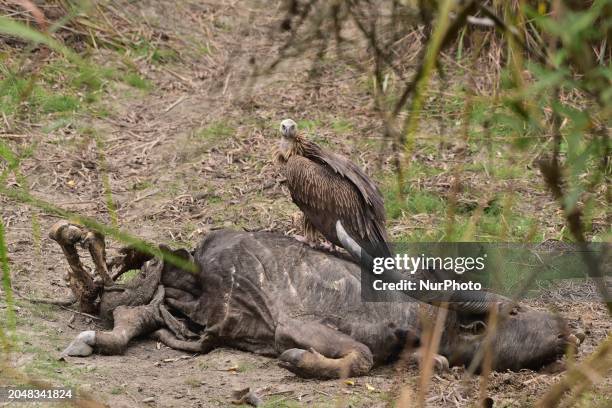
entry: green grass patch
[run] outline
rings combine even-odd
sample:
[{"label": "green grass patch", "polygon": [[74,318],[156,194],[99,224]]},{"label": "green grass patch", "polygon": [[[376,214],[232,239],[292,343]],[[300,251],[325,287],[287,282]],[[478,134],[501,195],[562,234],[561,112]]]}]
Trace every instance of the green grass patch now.
[{"label": "green grass patch", "polygon": [[179,57],[178,53],[173,49],[160,47],[161,48],[156,48],[153,52],[151,57],[152,61],[156,63],[161,64],[177,61]]},{"label": "green grass patch", "polygon": [[210,204],[219,204],[224,202],[223,198],[219,196],[214,195],[207,198],[207,203]]},{"label": "green grass patch", "polygon": [[526,171],[518,166],[509,164],[507,165],[500,165],[495,167],[491,170],[495,172],[495,177],[499,179],[504,180],[520,179],[524,176]]},{"label": "green grass patch", "polygon": [[196,47],[196,52],[200,55],[213,55],[213,51],[209,44],[198,44]]},{"label": "green grass patch", "polygon": [[124,393],[124,388],[119,386],[113,386],[110,390],[110,394],[115,395],[119,395]]},{"label": "green grass patch", "polygon": [[27,76],[19,74],[18,68],[5,65],[0,67],[0,93],[0,110],[8,116],[15,114],[25,115],[32,120],[39,120],[39,115],[61,113],[70,114],[81,110],[87,105],[97,102],[100,94],[108,82],[118,76],[113,69],[100,67],[88,64],[75,66],[61,59],[55,59],[43,66],[38,77]]},{"label": "green grass patch", "polygon": [[40,106],[43,113],[72,112],[77,111],[80,105],[79,100],[75,97],[67,95],[41,95]]},{"label": "green grass patch", "polygon": [[217,121],[212,123],[205,127],[200,129],[195,132],[195,137],[203,141],[210,142],[217,141],[228,138],[235,134],[235,129],[226,122],[221,121]]},{"label": "green grass patch", "polygon": [[403,212],[407,215],[412,215],[424,213],[432,214],[442,214],[446,208],[445,200],[438,194],[422,190],[414,189],[408,185],[403,190],[402,198],[398,194],[396,179],[390,179],[383,185],[383,192],[385,203],[386,212],[389,219],[396,219],[402,216]]},{"label": "green grass patch", "polygon": [[29,309],[33,316],[42,318],[43,319],[52,321],[56,319],[56,314],[57,310],[54,306],[46,304],[40,303],[35,303],[31,305],[30,304]]},{"label": "green grass patch", "polygon": [[153,183],[149,181],[139,181],[141,182],[136,182],[132,185],[131,189],[135,191],[140,191],[145,190],[149,188],[153,187]]},{"label": "green grass patch", "polygon": [[255,370],[256,369],[256,365],[250,362],[241,362],[237,364],[237,369],[236,371],[240,373],[244,373]]},{"label": "green grass patch", "polygon": [[315,132],[317,128],[321,127],[322,124],[320,120],[314,120],[302,119],[304,120],[299,120],[297,121],[298,131],[309,133]]},{"label": "green grass patch", "polygon": [[183,192],[183,187],[184,185],[180,182],[176,180],[174,180],[165,184],[163,189],[161,193],[163,196],[170,197],[174,197],[178,195]]},{"label": "green grass patch", "polygon": [[602,392],[598,394],[594,392],[585,392],[576,402],[574,407],[581,408],[603,408],[612,406],[612,394]]},{"label": "green grass patch", "polygon": [[61,362],[54,356],[52,356],[42,350],[41,349],[32,362],[31,362],[24,367],[24,371],[32,377],[61,384],[70,387],[76,387],[78,384],[78,378],[80,378],[83,370],[75,366],[72,366],[65,362]]},{"label": "green grass patch", "polygon": [[[32,379],[38,379],[57,385],[74,388],[78,386],[83,373],[86,367],[74,365],[57,359],[57,354],[65,345],[65,340],[58,330],[48,327],[43,320],[55,320],[57,311],[52,305],[40,304],[34,304],[21,300],[14,302],[21,310],[17,318],[15,335],[10,338],[13,351],[17,352],[24,357],[22,365],[18,367]],[[0,309],[0,321],[4,322],[7,317],[5,309]],[[0,324],[3,329],[5,325]]]},{"label": "green grass patch", "polygon": [[41,78],[45,83],[55,85],[93,92],[101,90],[108,81],[116,79],[120,76],[115,69],[92,64],[88,64],[77,67],[67,63],[63,60],[53,60],[44,67]]},{"label": "green grass patch", "polygon": [[343,134],[351,133],[354,129],[352,123],[345,119],[340,118],[332,121],[331,126],[332,128],[336,133]]},{"label": "green grass patch", "polygon": [[201,386],[201,382],[197,378],[191,377],[189,377],[184,380],[184,382],[185,384],[192,388],[197,388]]},{"label": "green grass patch", "polygon": [[134,43],[133,42],[130,52],[137,57],[143,57],[150,58],[153,63],[163,64],[179,60],[179,55],[174,49],[161,45],[155,44],[145,39],[142,39]]},{"label": "green grass patch", "polygon": [[8,115],[15,112],[21,103],[26,103],[30,108],[34,108],[36,105],[36,101],[35,94],[40,91],[39,87],[34,83],[23,78],[18,78],[13,74],[2,69],[2,74],[7,76],[4,79],[0,81],[0,110]]},{"label": "green grass patch", "polygon": [[134,72],[129,72],[131,73],[126,74],[124,80],[127,84],[135,88],[143,90],[149,90],[152,86],[150,82],[142,77],[138,74]]}]

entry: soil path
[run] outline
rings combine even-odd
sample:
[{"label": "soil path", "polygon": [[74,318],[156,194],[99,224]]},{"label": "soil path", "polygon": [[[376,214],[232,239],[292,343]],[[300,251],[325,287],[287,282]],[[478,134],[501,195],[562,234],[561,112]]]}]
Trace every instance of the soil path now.
[{"label": "soil path", "polygon": [[[102,103],[110,114],[102,118],[85,115],[43,136],[32,157],[24,161],[22,169],[34,195],[67,209],[110,223],[152,242],[191,247],[211,229],[226,227],[293,232],[299,227],[295,216],[297,209],[290,202],[272,162],[272,152],[277,139],[276,126],[283,117],[294,117],[304,126],[314,125],[322,138],[372,171],[376,167],[378,151],[363,149],[363,140],[376,139],[380,133],[379,123],[370,110],[370,100],[349,68],[331,63],[320,68],[321,78],[308,82],[310,65],[297,59],[280,65],[275,75],[261,78],[248,87],[253,62],[270,61],[277,52],[271,34],[278,35],[281,10],[271,9],[266,2],[252,2],[250,6],[224,1],[191,2],[143,1],[125,8],[165,36],[166,46],[178,52],[178,59],[159,65],[144,57],[135,61],[141,74],[154,85],[148,92],[113,83]],[[223,348],[206,355],[186,355],[149,340],[136,341],[123,356],[95,356],[58,363],[57,354],[80,330],[100,328],[99,322],[63,309],[18,301],[19,337],[23,352],[15,354],[15,363],[33,375],[75,385],[114,407],[156,406],[161,407],[202,407],[229,406],[232,390],[251,387],[272,407],[298,406],[361,407],[386,406],[397,397],[401,385],[415,385],[419,374],[414,367],[386,367],[374,370],[371,376],[345,381],[305,381],[277,367],[275,360]],[[57,219],[13,202],[3,207],[14,285],[20,292],[34,296],[64,298],[69,292],[63,276],[68,267],[58,246],[46,238],[46,231]],[[494,374],[490,384],[491,396],[503,406],[525,406],[559,375],[528,372]],[[464,371],[458,369],[433,377],[430,406],[465,406],[472,402],[477,378],[460,382]],[[564,311],[591,331],[582,351],[590,351],[612,328],[603,308],[595,302],[585,302]],[[347,120],[351,125],[350,133],[335,132],[333,124]],[[101,63],[112,56],[102,49],[97,57]],[[118,242],[108,242],[110,255],[120,246]],[[555,299],[562,310],[563,299]]]}]

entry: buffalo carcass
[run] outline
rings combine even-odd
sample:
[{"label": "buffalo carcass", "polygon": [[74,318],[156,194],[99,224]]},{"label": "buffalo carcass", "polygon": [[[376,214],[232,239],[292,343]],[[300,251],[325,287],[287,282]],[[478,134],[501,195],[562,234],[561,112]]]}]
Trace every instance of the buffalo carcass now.
[{"label": "buffalo carcass", "polygon": [[[119,266],[120,272],[140,266],[140,274],[126,284],[111,284],[88,274],[78,258],[75,245],[79,243],[91,251],[97,271],[117,279],[101,261],[105,258],[103,238],[73,224],[58,223],[50,234],[62,247],[71,267],[70,277],[71,287],[82,307],[114,319],[113,331],[84,331],[64,351],[65,355],[85,356],[95,351],[111,354],[123,353],[132,337],[150,334],[172,348],[205,353],[219,347],[229,347],[280,358],[279,365],[303,377],[328,378],[364,375],[375,365],[391,361],[407,348],[415,347],[416,355],[422,331],[423,315],[433,318],[440,309],[418,302],[407,302],[399,292],[395,303],[364,303],[360,295],[360,267],[350,260],[315,250],[293,239],[272,233],[222,230],[208,234],[192,253],[184,250],[172,251],[174,262],[163,262],[127,249],[123,257],[108,264]],[[577,340],[560,317],[520,306],[500,319],[493,335],[489,337],[494,370],[539,368],[561,357],[568,346],[577,344]],[[486,334],[487,315],[448,310],[436,360],[437,365],[467,365],[480,355]],[[177,258],[194,263],[197,270],[190,272],[175,266]]]}]

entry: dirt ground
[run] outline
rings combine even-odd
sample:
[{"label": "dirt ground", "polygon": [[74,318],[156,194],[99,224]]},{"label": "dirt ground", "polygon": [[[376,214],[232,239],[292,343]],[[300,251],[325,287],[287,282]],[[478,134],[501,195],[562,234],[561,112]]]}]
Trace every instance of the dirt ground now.
[{"label": "dirt ground", "polygon": [[[272,9],[263,2],[196,2],[145,1],[125,9],[168,36],[165,44],[180,56],[168,64],[153,64],[149,58],[135,59],[139,70],[154,86],[145,92],[114,81],[100,103],[110,112],[102,117],[85,113],[47,133],[33,125],[27,141],[37,141],[36,150],[21,164],[32,194],[61,207],[117,226],[150,242],[192,247],[207,231],[224,227],[299,233],[297,210],[280,184],[280,177],[271,159],[277,137],[276,128],[281,118],[292,117],[316,129],[318,138],[329,141],[330,147],[352,157],[370,172],[383,175],[390,170],[387,160],[380,160],[380,149],[371,147],[380,140],[381,126],[365,90],[356,85],[355,73],[347,67],[327,64],[317,81],[308,81],[309,64],[301,59],[283,63],[274,75],[260,78],[249,87],[245,85],[253,67],[249,60],[269,61],[276,55],[278,44],[271,39],[270,30],[278,30],[280,10]],[[100,322],[60,307],[31,304],[17,297],[19,351],[13,355],[15,365],[31,375],[56,383],[73,385],[113,407],[203,407],[230,406],[232,390],[248,387],[258,392],[268,407],[361,407],[392,406],[402,389],[416,389],[418,369],[392,366],[377,368],[368,376],[342,381],[303,380],[276,366],[276,360],[222,348],[205,355],[187,355],[145,339],[133,343],[124,356],[96,356],[56,361],[60,351],[83,329],[100,329]],[[63,298],[70,292],[63,278],[68,268],[58,245],[48,239],[45,232],[58,218],[1,197],[13,283],[19,293],[34,297]],[[612,331],[612,323],[604,308],[592,295],[575,302],[552,293],[530,303],[540,308],[554,308],[588,333],[578,359],[588,355]],[[494,373],[487,389],[496,406],[529,407],[564,373],[547,374],[525,370],[518,373]],[[433,376],[428,402],[431,407],[474,406],[479,378],[468,377],[461,368]],[[524,180],[513,187],[525,193],[525,205],[533,205],[549,231],[560,231],[563,221],[543,188],[536,187],[532,180]],[[607,378],[582,402],[582,406],[611,406],[612,384]],[[432,220],[426,213],[389,222],[392,236],[404,228],[421,228]],[[111,53],[102,49],[94,57],[103,65]],[[423,185],[440,186],[440,177],[422,181]],[[426,165],[430,159],[417,151],[415,157]],[[111,255],[121,244],[108,240]],[[6,308],[3,295],[0,308]]]}]

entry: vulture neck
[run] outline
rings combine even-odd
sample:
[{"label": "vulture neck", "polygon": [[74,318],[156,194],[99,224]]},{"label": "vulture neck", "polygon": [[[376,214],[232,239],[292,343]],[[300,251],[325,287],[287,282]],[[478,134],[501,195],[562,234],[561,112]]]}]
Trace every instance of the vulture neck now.
[{"label": "vulture neck", "polygon": [[283,163],[287,161],[291,157],[297,155],[303,156],[305,147],[310,143],[300,135],[296,135],[295,137],[291,139],[283,137],[281,138],[280,143],[277,154],[277,160]]}]

